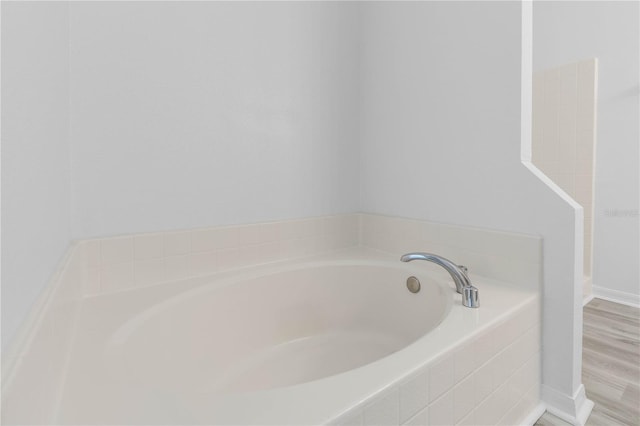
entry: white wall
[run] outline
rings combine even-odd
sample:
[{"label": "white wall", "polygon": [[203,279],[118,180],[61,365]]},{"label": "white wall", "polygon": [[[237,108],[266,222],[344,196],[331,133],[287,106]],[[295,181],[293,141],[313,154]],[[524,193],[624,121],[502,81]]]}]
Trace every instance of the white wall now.
[{"label": "white wall", "polygon": [[73,237],[84,237],[251,222],[358,211],[358,150],[357,91],[359,17],[356,5],[331,3],[167,2],[75,2],[70,5],[70,34],[71,118],[73,162]]},{"label": "white wall", "polygon": [[594,205],[593,274],[594,294],[608,295],[625,302],[640,303],[640,272],[638,264],[640,257],[640,216],[638,216],[640,189],[640,160],[639,142],[640,113],[639,108],[640,76],[639,59],[640,51],[639,2],[584,1],[580,2],[536,2],[534,6],[534,69],[540,70],[591,57],[599,58],[598,99]]},{"label": "white wall", "polygon": [[67,5],[62,3],[3,2],[2,7],[2,188],[2,349],[6,347],[51,276],[67,246],[70,238],[69,226],[70,202],[68,124],[68,64]]},{"label": "white wall", "polygon": [[393,215],[450,223],[542,235],[544,240],[543,382],[548,394],[555,395],[555,401],[546,400],[569,412],[575,394],[581,392],[581,321],[582,241],[581,237],[582,211],[577,205],[561,198],[538,179],[521,162],[521,125],[530,125],[521,121],[521,64],[524,48],[521,5],[517,2],[432,2],[386,3],[368,3],[363,17],[362,162],[362,208],[364,212]]}]

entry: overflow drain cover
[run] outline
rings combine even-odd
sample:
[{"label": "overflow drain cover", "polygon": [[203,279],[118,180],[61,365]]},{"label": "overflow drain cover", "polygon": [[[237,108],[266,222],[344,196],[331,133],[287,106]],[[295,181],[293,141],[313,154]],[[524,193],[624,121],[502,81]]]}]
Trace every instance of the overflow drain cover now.
[{"label": "overflow drain cover", "polygon": [[415,293],[419,292],[421,287],[420,282],[415,276],[411,276],[407,279],[406,283],[407,287],[408,288],[410,292]]}]

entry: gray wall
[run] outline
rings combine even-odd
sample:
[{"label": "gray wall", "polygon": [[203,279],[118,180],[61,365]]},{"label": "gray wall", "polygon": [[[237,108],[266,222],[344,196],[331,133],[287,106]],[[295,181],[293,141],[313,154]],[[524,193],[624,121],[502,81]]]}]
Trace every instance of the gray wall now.
[{"label": "gray wall", "polygon": [[2,158],[1,162],[2,178],[2,348],[5,349],[29,310],[47,283],[68,245],[70,237],[70,153],[68,129],[68,9],[65,3],[2,2]]},{"label": "gray wall", "polygon": [[70,239],[135,232],[197,227],[354,212],[358,207],[358,64],[359,18],[357,5],[332,3],[114,2],[11,2],[2,4],[2,324],[3,349],[14,334],[55,269]]},{"label": "gray wall", "polygon": [[358,52],[359,18],[357,5],[333,3],[167,2],[79,2],[70,4],[71,135],[73,158],[73,237],[83,237],[239,223],[352,212],[358,209]]}]

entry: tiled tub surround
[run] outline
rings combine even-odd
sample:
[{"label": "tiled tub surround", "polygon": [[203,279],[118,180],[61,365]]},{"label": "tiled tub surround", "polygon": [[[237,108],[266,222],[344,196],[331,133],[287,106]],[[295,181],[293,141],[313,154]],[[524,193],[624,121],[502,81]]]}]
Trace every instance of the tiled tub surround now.
[{"label": "tiled tub surround", "polygon": [[[193,231],[124,237],[75,243],[58,277],[34,314],[21,345],[2,366],[9,367],[3,383],[3,423],[45,424],[64,420],[66,404],[60,405],[71,393],[73,371],[82,368],[80,344],[101,338],[100,329],[139,313],[142,309],[198,286],[210,285],[216,278],[246,270],[278,267],[315,258],[382,258],[396,261],[400,252],[415,250],[438,252],[470,267],[472,281],[480,287],[481,310],[460,307],[460,297],[452,291],[453,313],[435,330],[408,347],[365,367],[299,386],[271,390],[266,393],[252,393],[228,398],[219,405],[193,398],[194,413],[204,408],[222,422],[243,423],[258,418],[275,422],[309,420],[316,422],[380,424],[420,423],[425,421],[436,424],[450,418],[471,424],[510,424],[525,417],[538,405],[539,371],[539,329],[538,286],[541,242],[537,238],[372,215],[348,215],[241,227]],[[159,277],[135,280],[136,263],[156,259],[164,267]],[[125,286],[107,279],[111,265],[130,265],[120,270],[134,269]],[[287,401],[299,396],[299,404],[287,407],[287,420],[268,408],[281,398]],[[448,274],[427,262],[412,262],[419,268],[447,282]],[[317,398],[317,383],[339,384],[335,391],[328,390],[327,397]],[[186,257],[177,279],[166,265],[181,257]],[[206,253],[215,265],[208,269],[199,269],[198,253]],[[234,234],[224,244],[212,236]],[[509,272],[510,262],[515,262],[521,273]],[[253,247],[255,257],[246,257],[245,247]],[[444,331],[453,326],[465,332],[449,333]],[[120,243],[124,256],[113,248]],[[497,278],[490,275],[494,270],[500,274]],[[110,313],[101,319],[98,312]],[[151,242],[162,243],[161,250]],[[498,269],[503,261],[507,270]],[[81,318],[75,320],[79,306]]]},{"label": "tiled tub surround", "polygon": [[[538,290],[541,281],[542,247],[540,238],[527,235],[476,228],[464,227],[417,220],[386,216],[363,214],[361,218],[361,245],[367,247],[393,254],[421,251],[435,253],[463,265],[476,274],[513,284],[517,286]],[[439,268],[431,264],[430,268]]]},{"label": "tiled tub surround", "polygon": [[218,227],[185,231],[135,235],[84,241],[88,262],[88,277],[84,291],[85,295],[103,294],[170,281],[180,280],[255,265],[320,254],[329,251],[358,245],[359,215],[342,215],[336,216],[236,226]]}]

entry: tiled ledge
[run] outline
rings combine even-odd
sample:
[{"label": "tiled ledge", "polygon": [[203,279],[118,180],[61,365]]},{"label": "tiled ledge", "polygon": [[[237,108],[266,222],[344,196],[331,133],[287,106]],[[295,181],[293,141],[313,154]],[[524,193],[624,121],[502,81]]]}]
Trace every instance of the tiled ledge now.
[{"label": "tiled ledge", "polygon": [[321,254],[333,250],[359,245],[359,215],[353,214],[247,225],[207,228],[183,231],[133,235],[81,241],[81,249],[86,251],[88,260],[87,275],[83,291],[86,296],[102,294],[170,281],[175,281],[248,266]]},{"label": "tiled ledge", "polygon": [[84,252],[86,257],[86,275],[82,285],[82,295],[89,296],[104,294],[171,281],[176,281],[254,265],[321,254],[330,251],[359,245],[399,255],[411,251],[424,251],[436,253],[468,267],[472,273],[531,288],[539,285],[541,274],[541,239],[532,236],[408,219],[367,214],[347,214],[294,220],[156,233],[140,234],[80,241],[76,250]]},{"label": "tiled ledge", "polygon": [[516,285],[522,285],[532,289],[537,289],[541,281],[542,249],[542,238],[534,236],[484,229],[459,226],[395,217],[361,214],[361,244],[374,249],[400,255],[407,252],[418,251],[435,253],[467,267],[471,274],[476,274]]}]

